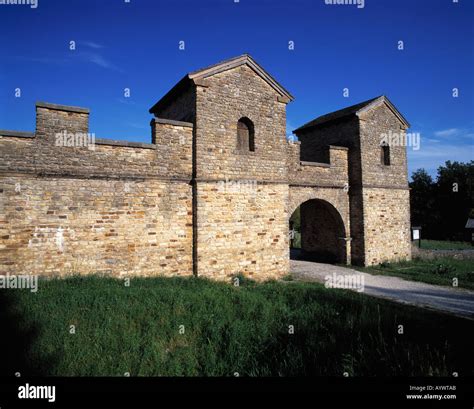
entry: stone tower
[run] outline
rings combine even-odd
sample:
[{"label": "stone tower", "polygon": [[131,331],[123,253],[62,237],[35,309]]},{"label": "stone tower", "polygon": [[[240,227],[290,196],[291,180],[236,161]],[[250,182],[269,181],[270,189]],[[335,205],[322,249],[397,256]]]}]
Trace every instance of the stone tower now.
[{"label": "stone tower", "polygon": [[186,75],[169,93],[149,110],[157,117],[173,120],[186,120],[194,123],[193,168],[194,260],[194,271],[198,276],[223,277],[239,273],[255,276],[275,277],[288,270],[288,249],[286,203],[288,199],[286,121],[286,105],[293,97],[267,73],[247,54]]},{"label": "stone tower", "polygon": [[[303,160],[322,162],[326,161],[325,146],[334,144],[347,147],[349,151],[349,181],[351,244],[351,259],[354,264],[370,265],[391,260],[411,258],[410,235],[409,190],[407,176],[407,163],[405,139],[405,132],[409,124],[386,96],[381,96],[317,118],[293,131],[301,141],[301,156]],[[390,141],[400,142],[391,145]]]}]

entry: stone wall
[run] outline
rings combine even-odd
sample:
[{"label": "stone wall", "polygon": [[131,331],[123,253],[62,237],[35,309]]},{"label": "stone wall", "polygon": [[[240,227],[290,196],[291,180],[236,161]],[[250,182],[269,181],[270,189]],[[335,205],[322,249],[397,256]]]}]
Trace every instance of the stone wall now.
[{"label": "stone wall", "polygon": [[[388,133],[404,135],[405,131],[404,126],[384,102],[383,103],[363,113],[339,119],[296,132],[301,142],[301,157],[310,160],[327,161],[329,152],[327,144],[348,147],[348,170],[350,213],[351,259],[354,264],[371,265],[387,260],[410,259],[409,239],[410,229],[410,216],[408,192],[406,146],[390,146],[390,166],[381,164],[381,140]],[[317,180],[324,180],[319,176]]]},{"label": "stone wall", "polygon": [[[407,175],[405,148],[391,147],[392,165],[383,167],[380,162],[380,139],[383,132],[400,130],[400,122],[385,105],[370,110],[359,117],[354,116],[299,133],[301,144],[286,141],[286,107],[289,97],[254,65],[232,65],[211,74],[187,76],[150,110],[155,116],[151,123],[151,143],[136,143],[97,138],[88,146],[69,146],[69,136],[89,133],[89,110],[38,102],[35,133],[0,131],[0,273],[34,273],[51,275],[101,273],[113,275],[196,275],[224,280],[241,273],[257,280],[279,278],[289,271],[288,221],[294,210],[302,204],[311,228],[316,225],[327,233],[305,241],[307,249],[336,255],[339,261],[372,264],[387,260],[410,258]],[[256,149],[243,152],[237,148],[237,125],[241,117],[251,121]],[[58,136],[66,135],[66,143],[58,143]],[[334,212],[327,216],[322,210],[330,208]]]},{"label": "stone wall", "polygon": [[327,157],[327,162],[309,162],[300,160],[300,154],[301,146],[299,142],[288,142],[288,180],[291,185],[299,186],[303,185],[318,186],[328,186],[333,187],[348,188],[348,174],[349,170],[348,161],[348,148],[337,146],[326,145]]},{"label": "stone wall", "polygon": [[350,223],[351,229],[347,236],[351,236],[351,254],[350,258],[354,264],[364,264],[365,251],[364,246],[364,222],[362,208],[362,200],[360,192],[360,187],[362,183],[361,151],[359,133],[359,121],[357,117],[349,117],[323,124],[320,126],[302,130],[296,133],[301,142],[302,157],[311,160],[327,160],[328,154],[327,145],[336,145],[341,147],[345,147],[348,151],[346,156],[347,172],[345,176],[349,186],[349,199],[351,211],[350,214]]},{"label": "stone wall", "polygon": [[262,183],[248,184],[233,184],[221,182],[202,182],[197,184],[197,270],[199,276],[224,279],[240,273],[257,280],[277,278],[289,272],[289,258],[288,222],[285,200],[288,196],[288,184],[266,184]]},{"label": "stone wall", "polygon": [[154,117],[179,121],[184,121],[194,123],[196,114],[196,92],[194,84],[190,83],[187,81],[182,81],[176,86],[180,86],[185,89],[175,97],[170,97],[168,101],[164,104],[154,107],[150,111],[156,116]]},{"label": "stone wall", "polygon": [[397,189],[365,188],[363,194],[365,230],[365,265],[371,265],[378,264],[385,261],[392,261],[407,260],[411,259],[410,226],[409,199],[409,191],[406,189]]},{"label": "stone wall", "polygon": [[121,179],[115,180],[66,177],[61,178],[20,175],[0,178],[0,189],[2,200],[2,210],[0,214],[0,273],[57,275],[99,273],[117,276],[124,275],[192,275],[192,244],[191,189],[189,184],[148,179]]},{"label": "stone wall", "polygon": [[[244,65],[206,78],[206,85],[197,85],[197,98],[196,137],[196,177],[203,180],[214,179],[246,179],[287,181],[286,156],[287,152],[286,129],[286,104],[278,101],[278,95],[274,89],[248,66]],[[242,117],[247,117],[253,122],[255,131],[255,151],[243,153],[237,149],[237,123]]]},{"label": "stone wall", "polygon": [[384,134],[393,133],[405,134],[404,127],[387,105],[383,104],[361,115],[360,122],[361,155],[362,171],[362,197],[364,221],[365,241],[365,265],[372,265],[387,261],[407,260],[411,258],[410,233],[410,214],[407,170],[406,147],[394,145],[390,146],[390,166],[381,164],[380,144]]},{"label": "stone wall", "polygon": [[113,275],[192,275],[192,140],[193,124],[156,119],[152,124],[155,145],[100,139],[90,146],[71,146],[58,144],[57,134],[88,133],[88,109],[39,103],[37,107],[37,124],[35,134],[19,133],[0,131],[0,150],[2,158],[0,162],[0,273],[23,274],[33,273],[51,275],[102,273]]},{"label": "stone wall", "polygon": [[[196,176],[195,205],[197,228],[196,250],[197,254],[196,267],[198,276],[224,278],[241,273],[258,280],[276,278],[288,273],[289,265],[288,220],[286,206],[288,199],[286,122],[286,104],[278,100],[278,93],[249,67],[244,65],[214,75],[197,84],[197,111],[195,137]],[[253,122],[255,133],[255,150],[244,152],[237,150],[237,122],[245,116]]]},{"label": "stone wall", "polygon": [[384,134],[391,133],[406,134],[400,122],[389,108],[383,104],[365,113],[360,117],[360,127],[361,161],[362,169],[361,174],[364,185],[371,185],[407,188],[408,184],[406,150],[406,146],[390,146],[390,165],[388,166],[381,164],[381,149],[380,144]]},{"label": "stone wall", "polygon": [[[78,112],[74,107],[63,107],[59,109],[49,104],[40,104],[37,108],[37,122],[35,135],[12,136],[10,132],[0,132],[0,150],[2,157],[0,164],[0,172],[24,172],[45,175],[80,175],[87,178],[100,177],[114,178],[133,177],[157,177],[165,179],[184,179],[189,182],[192,176],[192,151],[193,125],[188,123],[155,119],[152,123],[153,139],[156,144],[137,143],[96,138],[94,144],[88,147],[74,145],[69,147],[69,135],[88,134],[88,113]],[[63,135],[65,131],[67,135],[66,145],[57,143],[57,134]]]}]

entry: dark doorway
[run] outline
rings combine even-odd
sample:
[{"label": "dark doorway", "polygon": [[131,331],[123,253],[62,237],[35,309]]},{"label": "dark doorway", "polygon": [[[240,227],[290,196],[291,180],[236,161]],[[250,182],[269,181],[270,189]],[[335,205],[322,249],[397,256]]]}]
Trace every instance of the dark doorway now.
[{"label": "dark doorway", "polygon": [[292,215],[290,219],[290,258],[294,258],[327,263],[346,263],[346,243],[344,239],[346,236],[344,224],[339,212],[328,202],[318,199],[312,199],[301,204]]}]

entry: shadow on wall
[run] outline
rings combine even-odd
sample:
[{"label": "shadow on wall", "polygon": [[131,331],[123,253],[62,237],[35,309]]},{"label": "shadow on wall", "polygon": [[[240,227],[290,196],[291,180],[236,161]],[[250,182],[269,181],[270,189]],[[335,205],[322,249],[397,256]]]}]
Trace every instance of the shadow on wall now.
[{"label": "shadow on wall", "polygon": [[20,290],[8,290],[2,289],[0,292],[0,327],[1,331],[0,342],[0,349],[2,352],[2,357],[0,361],[0,376],[31,376],[38,376],[50,373],[59,360],[52,355],[42,354],[43,358],[39,359],[33,352],[33,347],[39,336],[40,332],[40,328],[25,323],[26,321],[21,314],[18,301],[13,293]]}]

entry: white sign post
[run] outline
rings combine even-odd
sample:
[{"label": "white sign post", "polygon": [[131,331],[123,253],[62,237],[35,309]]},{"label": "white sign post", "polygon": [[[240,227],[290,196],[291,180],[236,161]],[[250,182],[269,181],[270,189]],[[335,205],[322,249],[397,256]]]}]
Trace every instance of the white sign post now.
[{"label": "white sign post", "polygon": [[419,248],[421,248],[421,227],[417,226],[418,227],[412,227],[412,241],[417,240],[418,240]]}]

